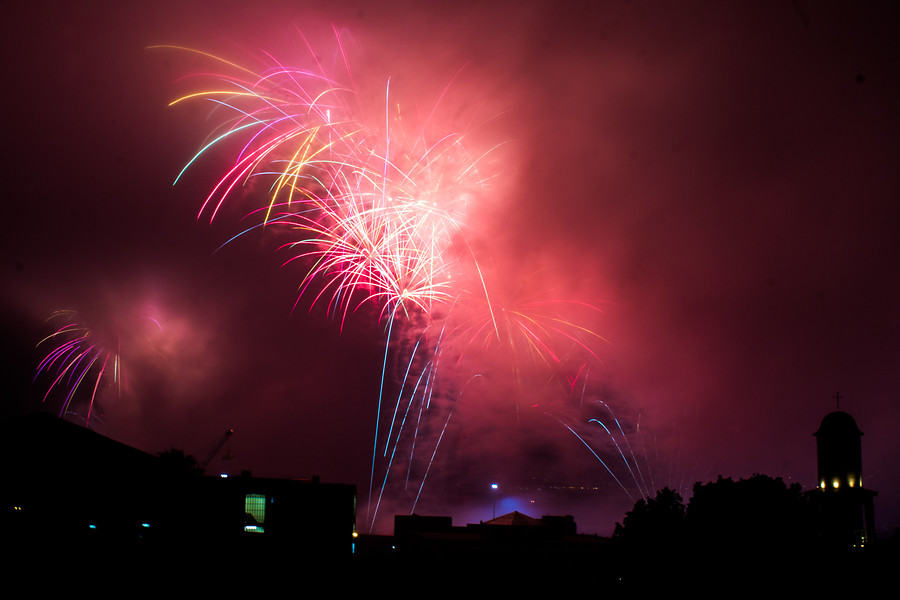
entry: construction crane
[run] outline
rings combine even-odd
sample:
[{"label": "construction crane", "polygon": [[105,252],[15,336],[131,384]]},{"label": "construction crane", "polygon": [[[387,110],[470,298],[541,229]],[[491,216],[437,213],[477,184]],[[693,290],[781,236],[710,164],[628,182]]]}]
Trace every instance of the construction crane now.
[{"label": "construction crane", "polygon": [[[226,443],[230,437],[234,432],[234,428],[228,428],[222,437],[201,463],[198,466],[203,470],[205,470],[207,466]],[[231,460],[235,457],[231,456],[230,447],[222,458],[225,460]]]}]

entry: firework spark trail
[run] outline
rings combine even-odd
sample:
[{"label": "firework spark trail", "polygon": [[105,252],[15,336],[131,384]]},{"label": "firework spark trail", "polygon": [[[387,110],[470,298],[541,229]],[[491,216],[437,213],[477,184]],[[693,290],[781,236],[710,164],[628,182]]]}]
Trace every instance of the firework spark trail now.
[{"label": "firework spark trail", "polygon": [[[377,515],[387,484],[393,465],[393,461],[396,454],[399,443],[400,436],[402,432],[402,427],[397,434],[397,440],[394,445],[389,459],[385,467],[384,478],[375,506],[371,519],[370,528],[374,526]],[[410,399],[410,404],[413,402]]]},{"label": "firework spark trail", "polygon": [[335,112],[349,112],[349,102],[332,96],[355,96],[355,92],[320,73],[279,67],[250,81],[245,77],[219,76],[221,86],[179,97],[173,104],[195,99],[207,99],[235,114],[222,125],[226,130],[214,136],[189,162],[188,166],[214,145],[245,137],[232,165],[209,193],[199,212],[214,221],[225,201],[252,178],[267,175],[274,177],[262,223],[283,225],[310,234],[285,248],[309,247],[294,258],[315,260],[300,289],[305,292],[317,277],[326,281],[316,300],[332,289],[332,299],[343,297],[345,315],[355,290],[363,292],[360,304],[374,299],[382,304],[382,318],[397,304],[414,304],[429,312],[435,302],[448,302],[448,266],[443,253],[459,230],[469,190],[483,188],[478,169],[462,146],[460,134],[447,134],[428,144],[423,133],[415,142],[422,149],[395,147],[406,135],[392,135],[399,127],[399,116],[393,121],[389,110],[390,86],[386,86],[385,129],[381,151],[373,134],[352,119],[333,119]]},{"label": "firework spark trail", "polygon": [[[518,383],[523,369],[530,371],[544,370],[550,378],[559,382],[561,392],[571,396],[578,378],[590,362],[601,361],[593,349],[595,343],[606,341],[595,332],[564,315],[567,309],[576,307],[589,311],[592,316],[601,312],[598,308],[582,303],[547,301],[511,301],[504,303],[494,302],[490,309],[465,307],[462,314],[478,314],[476,318],[455,322],[452,343],[463,360],[469,353],[475,354],[475,360],[488,353],[495,359],[505,357],[509,371]],[[484,300],[474,299],[480,304]]]},{"label": "firework spark trail", "polygon": [[412,434],[412,443],[409,454],[409,464],[411,465],[414,458],[414,444],[419,430],[419,426],[421,419],[422,410],[427,407],[427,400],[431,391],[429,387],[431,368],[430,366],[422,369],[417,380],[414,388],[411,393],[411,404],[418,393],[421,393],[421,398],[418,404],[420,408],[419,413],[419,418],[416,423],[416,426]]},{"label": "firework spark trail", "polygon": [[411,507],[410,514],[413,514],[418,503],[421,493],[435,457],[453,413],[451,412],[448,416],[441,430],[441,432],[435,444],[435,446],[420,483],[419,488],[414,501]]},{"label": "firework spark trail", "polygon": [[[453,376],[446,372],[444,377],[459,380],[469,372],[467,384],[482,374],[469,370],[484,368],[485,353],[490,356],[489,362],[510,373],[521,395],[534,392],[519,379],[519,374],[526,366],[530,371],[537,367],[555,375],[562,391],[571,391],[572,383],[584,369],[581,358],[573,366],[567,367],[572,349],[583,349],[590,337],[598,338],[595,333],[587,334],[583,326],[572,324],[572,331],[566,330],[563,325],[571,322],[545,310],[551,303],[537,303],[511,311],[496,307],[497,314],[514,313],[516,318],[498,319],[503,337],[495,338],[492,334],[495,328],[485,310],[473,323],[467,309],[452,311],[442,321],[431,326],[440,326],[439,334],[428,343],[427,328],[411,341],[397,383],[400,390],[390,416],[386,414],[384,428],[392,430],[401,410],[409,411],[414,402],[419,401],[419,411],[424,414],[428,409],[424,399],[439,394],[449,402],[450,388],[437,389],[437,366],[446,351],[457,356],[453,364],[457,372]],[[385,448],[378,447],[378,453],[389,459],[389,469],[384,471],[377,494],[374,513],[368,515],[370,527],[374,528],[382,500],[388,493],[388,483],[395,476],[390,473],[397,459],[398,444],[408,443],[406,474],[403,478],[403,490],[407,489],[415,458],[415,449],[421,434],[418,420],[414,420],[415,426],[401,441],[400,432],[390,434],[385,440]],[[436,456],[433,452],[419,481],[420,492]],[[391,335],[390,343],[386,345],[383,375],[388,369],[388,346],[396,343],[399,350],[403,345]],[[443,406],[451,407],[458,404],[462,395],[461,390],[456,400]],[[398,428],[403,430],[407,422],[404,414]],[[527,308],[533,311],[536,306],[545,309],[528,314]],[[413,363],[421,357],[422,367]],[[627,495],[633,497],[617,478]],[[588,444],[581,436],[577,436],[584,445]],[[591,448],[592,454],[599,459],[597,453]],[[608,469],[607,463],[601,460],[601,464]],[[522,354],[528,362],[522,363]],[[470,302],[456,299],[463,304]]]},{"label": "firework spark trail", "polygon": [[[114,385],[115,398],[122,398],[124,378],[122,369],[123,353],[127,356],[147,356],[148,350],[155,356],[166,357],[155,345],[153,331],[164,332],[160,322],[152,316],[142,316],[120,322],[106,314],[99,323],[88,321],[74,310],[58,310],[45,320],[62,322],[54,331],[38,342],[37,346],[52,345],[37,366],[34,381],[47,376],[53,378],[41,400],[45,404],[57,390],[65,389],[59,413],[60,417],[75,414],[75,405],[85,404],[84,423],[88,426],[101,397],[110,386]],[[80,393],[89,382],[91,393]],[[141,323],[153,323],[149,331]]]},{"label": "firework spark trail", "polygon": [[[429,382],[426,380],[426,388],[423,392],[423,399],[418,406],[417,417],[410,445],[407,461],[407,469],[405,481],[405,486],[408,486],[409,482],[411,476],[415,458],[416,446],[424,412],[427,407],[427,397],[430,393]],[[429,371],[429,381],[430,379],[431,371]]]},{"label": "firework spark trail", "polygon": [[[432,375],[434,371],[434,360],[430,360],[426,366],[420,370],[415,384],[410,391],[406,409],[397,429],[397,433],[385,471],[384,478],[379,493],[375,508],[371,515],[370,528],[374,527],[379,506],[386,490],[394,458],[398,448],[409,411],[415,402],[417,394],[421,389],[421,398],[418,404],[417,419],[411,435],[404,488],[407,489],[414,462],[415,448],[419,435],[423,412],[428,410],[433,389]],[[390,427],[385,438],[384,456],[386,457],[398,412],[404,398],[404,394],[418,349],[424,338],[424,333],[421,333],[412,350],[405,373],[400,383],[400,389],[394,409]],[[379,408],[376,423],[375,449],[373,451],[372,479],[374,479],[374,470],[378,441],[381,397],[379,399]],[[382,393],[385,374],[388,368],[387,356],[390,345],[390,334],[385,346],[385,356],[382,368]],[[372,483],[370,480],[369,504],[371,507]],[[425,382],[423,387],[423,377]]]},{"label": "firework spark trail", "polygon": [[[378,446],[382,402],[384,391],[387,366],[387,360],[393,326],[393,318],[388,322],[388,332],[385,344],[385,348],[379,391],[378,400],[376,408],[376,420],[374,434],[374,441],[372,453],[372,462],[367,507],[367,514],[371,506]],[[370,523],[374,526],[375,517],[373,513]]]},{"label": "firework spark trail", "polygon": [[[409,373],[416,356],[416,352],[420,345],[417,343],[412,352],[403,380],[398,396],[388,433],[384,453],[386,457],[390,438],[392,434],[396,420],[398,411],[403,398],[404,387],[409,377]],[[420,379],[417,382],[416,387],[410,394],[410,400],[407,408],[407,412],[415,396],[415,392],[421,380],[421,375],[424,375],[424,370],[420,375]],[[398,431],[398,440],[402,429],[402,423]]]},{"label": "firework spark trail", "polygon": [[[456,332],[448,336],[444,334],[449,322],[455,321],[455,312],[448,315],[432,347],[425,342],[427,331],[422,332],[412,345],[412,349],[404,362],[406,366],[399,379],[399,391],[391,419],[390,432],[403,405],[407,414],[418,396],[420,411],[426,410],[424,399],[435,392],[436,382],[432,381],[446,346],[462,354],[480,344],[497,359],[505,355],[510,361],[513,378],[520,384],[516,375],[523,367],[518,363],[521,346],[527,346],[535,351],[525,353],[535,365],[541,365],[559,374],[563,389],[569,389],[572,377],[564,367],[565,346],[570,345],[580,349],[584,341],[575,339],[575,335],[569,332],[561,333],[559,323],[569,323],[554,316],[550,317],[545,313],[526,314],[521,308],[510,321],[499,320],[505,336],[498,341],[489,333],[494,330],[486,315],[482,315],[476,326],[469,323],[449,325]],[[406,419],[403,414],[397,435],[389,434],[382,455],[387,457],[390,450],[390,460],[392,465]],[[418,420],[410,435],[408,458],[404,490],[409,483],[409,477],[415,457],[414,451],[419,435]],[[387,472],[378,494],[379,499],[385,496],[389,477]],[[419,355],[428,357],[424,366],[414,369],[413,364]],[[510,348],[512,352],[496,352],[498,344]],[[481,357],[476,356],[472,367],[478,368]],[[481,375],[475,372],[469,378],[469,382]],[[537,326],[546,318],[549,326]],[[450,390],[444,389],[441,393],[445,398]],[[582,334],[584,328],[579,326],[574,329]],[[433,454],[425,470],[429,469],[433,459]],[[575,372],[580,373],[583,367],[578,365]],[[531,392],[522,386],[521,393]],[[520,339],[528,340],[527,344],[520,344]],[[460,355],[457,367],[462,359]],[[459,398],[453,403],[458,404]]]},{"label": "firework spark trail", "polygon": [[642,486],[635,474],[628,460],[615,437],[609,430],[603,422],[595,418],[593,418],[588,421],[589,423],[593,422],[599,424],[607,434],[613,443],[632,479],[642,498],[648,497],[648,494]]},{"label": "firework spark trail", "polygon": [[97,340],[97,334],[88,327],[77,322],[78,314],[73,311],[56,311],[47,320],[64,319],[65,323],[38,343],[38,347],[46,342],[56,341],[60,343],[44,357],[36,369],[35,381],[45,372],[55,371],[55,378],[48,388],[42,400],[44,403],[64,378],[68,389],[60,410],[60,417],[67,413],[82,382],[100,360],[99,367],[88,404],[85,423],[88,423],[97,397],[97,393],[110,359],[113,358],[115,367],[114,374],[117,382],[119,378],[118,365],[118,352],[104,348]]},{"label": "firework spark trail", "polygon": [[[287,262],[299,260],[313,263],[300,286],[300,296],[313,293],[313,303],[329,298],[328,306],[340,307],[344,315],[371,300],[381,305],[380,316],[388,320],[385,364],[396,319],[413,307],[426,313],[451,300],[448,267],[443,253],[460,231],[468,190],[483,187],[477,167],[463,149],[459,134],[447,134],[428,144],[423,134],[416,137],[417,148],[404,148],[405,135],[392,135],[400,130],[390,111],[390,81],[385,88],[385,120],[382,150],[372,143],[376,136],[350,118],[334,116],[347,113],[348,102],[338,96],[354,97],[356,93],[322,74],[279,66],[260,76],[247,77],[248,70],[213,56],[219,62],[241,70],[238,76],[219,76],[216,87],[180,97],[171,104],[202,98],[233,114],[189,162],[188,167],[213,146],[242,139],[233,164],[214,186],[199,211],[214,220],[227,199],[254,177],[272,176],[267,205],[250,212],[261,216],[263,226],[277,225],[306,235],[282,246],[296,252]],[[378,415],[384,393],[384,379],[380,385]]]},{"label": "firework spark trail", "polygon": [[633,503],[635,501],[633,497],[626,486],[620,481],[609,467],[584,438],[580,435],[571,427],[557,417],[548,413],[548,415],[555,419],[564,427],[574,435],[591,453],[607,471]]},{"label": "firework spark trail", "polygon": [[639,476],[641,480],[641,485],[638,487],[643,490],[645,495],[649,496],[651,491],[647,486],[643,473],[641,469],[640,462],[637,458],[631,445],[628,437],[625,433],[618,419],[610,406],[605,402],[599,401],[607,410],[614,421],[618,429],[620,434],[626,445]]},{"label": "firework spark trail", "polygon": [[650,489],[654,490],[658,489],[654,481],[653,474],[654,471],[651,463],[648,458],[644,436],[641,431],[641,419],[643,415],[643,412],[639,412],[636,425],[636,432],[640,438],[642,452],[647,465],[648,476],[650,480]]},{"label": "firework spark trail", "polygon": [[[342,331],[349,313],[373,304],[386,336],[377,404],[368,504],[372,508],[378,455],[388,459],[374,511],[380,506],[401,441],[409,445],[404,487],[408,486],[422,425],[436,398],[444,398],[449,406],[459,399],[437,368],[446,352],[455,357],[448,365],[461,380],[480,376],[479,359],[507,360],[509,372],[523,393],[522,370],[537,365],[571,390],[588,361],[600,361],[592,346],[603,338],[565,315],[560,306],[596,308],[583,303],[536,301],[505,305],[492,300],[485,272],[469,242],[469,211],[488,184],[482,165],[492,150],[473,156],[465,146],[462,132],[431,132],[438,109],[459,72],[446,85],[415,136],[392,97],[391,79],[387,80],[376,126],[367,125],[347,54],[336,33],[348,85],[327,72],[306,42],[318,70],[293,69],[266,55],[273,66],[259,74],[206,52],[168,46],[202,55],[227,68],[232,74],[197,74],[190,80],[214,80],[210,87],[178,97],[170,105],[199,100],[208,101],[222,120],[177,177],[181,180],[189,167],[215,147],[232,148],[233,161],[204,199],[197,218],[218,219],[226,202],[238,202],[238,191],[260,181],[268,191],[244,214],[254,222],[231,240],[250,231],[276,229],[283,238],[278,250],[290,253],[284,263],[301,262],[308,270],[299,285],[295,307],[302,297],[326,305],[328,315],[340,315]],[[450,420],[448,414],[419,484],[416,503]],[[400,386],[391,415],[381,413],[390,383]],[[388,374],[392,348],[404,371],[391,382]],[[407,425],[407,416],[417,403],[417,416]]]}]

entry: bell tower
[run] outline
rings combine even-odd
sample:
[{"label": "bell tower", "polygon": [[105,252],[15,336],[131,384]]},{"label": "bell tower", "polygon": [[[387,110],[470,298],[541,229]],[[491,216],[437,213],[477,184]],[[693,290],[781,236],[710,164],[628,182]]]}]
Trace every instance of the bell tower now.
[{"label": "bell tower", "polygon": [[845,489],[862,487],[861,432],[852,416],[844,412],[836,411],[825,415],[818,430],[814,435],[817,439],[818,488],[827,493],[834,493]]},{"label": "bell tower", "polygon": [[852,416],[845,412],[838,410],[825,415],[816,433],[818,473],[817,488],[811,495],[816,506],[819,523],[819,534],[824,542],[837,548],[852,549],[862,549],[874,539],[874,524],[873,499],[877,492],[863,488],[861,446],[862,434]]}]

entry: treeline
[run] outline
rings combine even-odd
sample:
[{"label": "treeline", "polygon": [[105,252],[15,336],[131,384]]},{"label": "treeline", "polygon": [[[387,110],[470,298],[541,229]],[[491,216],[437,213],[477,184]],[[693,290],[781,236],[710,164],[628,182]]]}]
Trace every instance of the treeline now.
[{"label": "treeline", "polygon": [[708,590],[793,590],[805,592],[823,592],[873,590],[873,583],[893,580],[894,544],[888,544],[878,551],[834,543],[823,536],[823,513],[813,494],[803,492],[798,484],[786,485],[782,479],[757,474],[747,479],[718,478],[715,482],[694,484],[692,496],[688,502],[668,487],[658,491],[655,497],[639,500],[615,528],[613,540],[618,545],[623,584],[662,589],[681,584]]},{"label": "treeline", "polygon": [[686,504],[678,493],[668,488],[660,489],[654,498],[638,501],[622,522],[616,524],[614,538],[627,545],[659,550],[672,546],[689,546],[750,549],[767,549],[814,544],[817,539],[814,509],[799,484],[786,485],[782,479],[756,474],[749,478],[736,481],[720,476],[714,483],[695,483],[690,501]]}]

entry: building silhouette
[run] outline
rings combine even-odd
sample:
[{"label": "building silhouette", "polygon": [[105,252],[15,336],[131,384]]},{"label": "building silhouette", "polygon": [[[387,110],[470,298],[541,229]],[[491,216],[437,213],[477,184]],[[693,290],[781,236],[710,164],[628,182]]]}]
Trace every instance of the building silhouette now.
[{"label": "building silhouette", "polygon": [[822,542],[836,548],[862,549],[874,540],[874,522],[873,499],[878,493],[863,487],[861,440],[862,434],[851,414],[837,410],[826,415],[814,435],[817,440],[817,459],[818,469],[817,488],[809,494],[816,513],[819,535]]},{"label": "building silhouette", "polygon": [[282,479],[253,477],[249,472],[229,478],[203,476],[199,471],[128,446],[48,414],[25,415],[4,423],[0,454],[2,499],[6,510],[4,545],[22,554],[44,554],[46,548],[53,548],[68,561],[87,561],[99,556],[124,561],[152,558],[162,565],[173,554],[187,556],[193,564],[205,557],[223,557],[246,564],[275,558],[333,560],[351,557],[355,541],[356,493],[355,485],[323,483],[317,479]]}]

